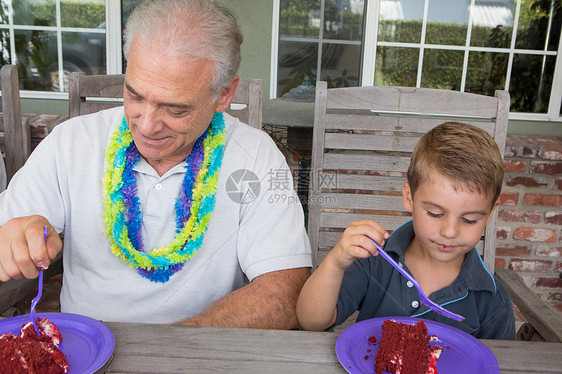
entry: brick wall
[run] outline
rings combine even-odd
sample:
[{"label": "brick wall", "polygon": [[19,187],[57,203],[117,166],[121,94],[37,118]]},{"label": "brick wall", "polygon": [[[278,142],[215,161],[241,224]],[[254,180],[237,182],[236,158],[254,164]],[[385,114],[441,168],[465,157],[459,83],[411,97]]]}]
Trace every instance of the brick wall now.
[{"label": "brick wall", "polygon": [[[562,310],[562,137],[508,135],[505,153],[506,172],[498,215],[496,266],[517,271],[531,289],[545,300]],[[299,165],[299,160],[310,160],[310,154],[305,151],[292,149],[287,146],[287,131],[283,128],[264,126],[264,130],[272,136],[285,156],[295,176]],[[37,144],[54,126],[66,118],[65,116],[42,115],[28,117],[32,134],[32,146]]]},{"label": "brick wall", "polygon": [[562,310],[562,137],[556,137],[509,135],[507,141],[505,152],[505,165],[506,171],[498,214],[496,266],[516,270],[535,293]]}]

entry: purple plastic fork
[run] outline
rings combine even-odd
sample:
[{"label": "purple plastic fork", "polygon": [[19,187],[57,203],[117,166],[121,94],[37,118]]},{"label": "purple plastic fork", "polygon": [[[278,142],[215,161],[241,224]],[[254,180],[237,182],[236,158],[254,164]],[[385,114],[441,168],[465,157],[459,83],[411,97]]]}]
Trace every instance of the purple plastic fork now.
[{"label": "purple plastic fork", "polygon": [[417,290],[422,303],[432,310],[446,317],[459,321],[466,319],[464,317],[454,313],[444,308],[430,300],[425,294],[421,286],[415,279],[412,275],[411,275],[403,268],[374,241],[368,237],[376,246],[380,255],[386,260],[397,270],[404,276],[413,283]]},{"label": "purple plastic fork", "polygon": [[[39,330],[37,324],[36,306],[40,300],[42,296],[43,282],[43,270],[41,269],[39,270],[38,285],[38,292],[36,297],[32,301],[31,305],[30,314],[34,328],[37,334],[41,335]],[[46,225],[44,228],[44,242],[46,243],[47,239],[47,235],[48,229]]]}]

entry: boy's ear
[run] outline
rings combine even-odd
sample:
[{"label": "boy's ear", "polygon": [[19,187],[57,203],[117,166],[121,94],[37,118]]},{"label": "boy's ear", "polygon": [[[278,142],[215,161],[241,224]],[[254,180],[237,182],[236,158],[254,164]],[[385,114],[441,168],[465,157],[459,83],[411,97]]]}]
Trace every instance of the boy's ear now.
[{"label": "boy's ear", "polygon": [[413,202],[411,190],[410,186],[408,182],[404,182],[403,187],[403,201],[404,207],[408,212],[412,212],[413,210]]},{"label": "boy's ear", "polygon": [[487,220],[486,225],[490,222],[494,213],[494,212],[499,205],[500,204],[499,199],[497,199],[492,208],[489,215],[488,216]]}]

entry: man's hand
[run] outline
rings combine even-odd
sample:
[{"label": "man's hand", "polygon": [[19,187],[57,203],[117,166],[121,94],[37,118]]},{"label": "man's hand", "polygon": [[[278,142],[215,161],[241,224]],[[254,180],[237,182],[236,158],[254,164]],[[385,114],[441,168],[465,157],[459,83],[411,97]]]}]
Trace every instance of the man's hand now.
[{"label": "man's hand", "polygon": [[[12,279],[36,278],[39,273],[39,269],[46,269],[57,254],[62,248],[62,242],[57,232],[45,218],[38,215],[16,218],[5,223],[0,229],[0,281],[6,282]],[[47,243],[44,242],[44,226],[48,227]]]},{"label": "man's hand", "polygon": [[249,284],[229,294],[217,301],[206,311],[189,319],[180,322],[176,324],[191,325],[233,327],[272,329],[293,329],[299,327],[296,315],[296,304],[301,288],[310,274],[310,268],[296,268],[271,272],[258,276]]}]

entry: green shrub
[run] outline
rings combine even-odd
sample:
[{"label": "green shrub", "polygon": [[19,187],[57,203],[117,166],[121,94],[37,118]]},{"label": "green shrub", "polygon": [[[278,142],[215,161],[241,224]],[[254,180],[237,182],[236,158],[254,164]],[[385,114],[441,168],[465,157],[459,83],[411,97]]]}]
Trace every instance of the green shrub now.
[{"label": "green shrub", "polygon": [[[64,27],[91,28],[96,28],[105,21],[105,2],[69,2],[65,1],[60,3],[61,9],[61,25]],[[29,15],[47,20],[48,24],[54,26],[56,23],[54,7],[55,2],[51,0],[45,2],[29,4],[30,11]]]}]

